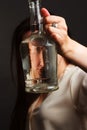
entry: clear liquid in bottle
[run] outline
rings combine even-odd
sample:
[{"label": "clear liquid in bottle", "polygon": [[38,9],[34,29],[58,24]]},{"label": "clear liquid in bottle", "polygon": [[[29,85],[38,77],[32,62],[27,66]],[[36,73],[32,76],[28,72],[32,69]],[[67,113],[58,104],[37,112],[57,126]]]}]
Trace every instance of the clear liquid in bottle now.
[{"label": "clear liquid in bottle", "polygon": [[32,34],[27,40],[23,41],[22,42],[20,50],[21,49],[22,62],[24,74],[26,90],[27,92],[31,92],[42,93],[52,91],[57,89],[58,88],[57,85],[57,57],[55,45],[53,42],[53,44],[44,36],[46,35],[36,34]]}]

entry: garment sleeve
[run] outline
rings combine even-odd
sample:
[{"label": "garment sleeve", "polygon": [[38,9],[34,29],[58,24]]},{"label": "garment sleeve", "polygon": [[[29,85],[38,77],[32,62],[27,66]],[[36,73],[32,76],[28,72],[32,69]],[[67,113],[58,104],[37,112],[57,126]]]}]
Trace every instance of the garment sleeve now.
[{"label": "garment sleeve", "polygon": [[73,74],[71,78],[70,85],[71,83],[71,97],[74,104],[77,108],[78,109],[81,111],[85,112],[86,114],[87,112],[87,73],[82,70],[78,68],[77,68],[75,72]]},{"label": "garment sleeve", "polygon": [[82,86],[80,87],[79,96],[79,101],[78,99],[79,104],[79,108],[86,113],[87,113],[87,74],[85,74],[82,81]]}]

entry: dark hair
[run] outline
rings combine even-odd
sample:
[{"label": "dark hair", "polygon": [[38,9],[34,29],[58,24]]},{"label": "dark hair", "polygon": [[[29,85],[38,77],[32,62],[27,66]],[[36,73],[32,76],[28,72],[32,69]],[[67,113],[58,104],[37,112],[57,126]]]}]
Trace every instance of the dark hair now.
[{"label": "dark hair", "polygon": [[19,24],[15,30],[13,34],[12,40],[11,53],[11,67],[12,77],[14,77],[14,69],[13,65],[14,67],[14,58],[15,60],[16,69],[15,69],[17,72],[16,71],[17,77],[17,82],[16,80],[17,84],[16,84],[17,86],[17,97],[15,107],[12,113],[11,123],[10,128],[10,130],[25,130],[26,117],[28,109],[33,102],[39,95],[39,94],[26,93],[25,90],[25,86],[23,72],[21,60],[20,51],[20,44],[25,33],[29,31],[30,29],[30,20],[31,19],[27,18]]}]

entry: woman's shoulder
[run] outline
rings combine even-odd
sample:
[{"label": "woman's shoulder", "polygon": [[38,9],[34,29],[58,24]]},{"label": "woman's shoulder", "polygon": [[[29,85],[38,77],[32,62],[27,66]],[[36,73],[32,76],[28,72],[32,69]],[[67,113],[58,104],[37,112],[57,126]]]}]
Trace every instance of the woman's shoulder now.
[{"label": "woman's shoulder", "polygon": [[76,78],[77,79],[78,77],[78,80],[83,79],[86,77],[87,77],[87,73],[79,67],[78,66],[74,66],[74,70],[73,73],[72,78]]}]

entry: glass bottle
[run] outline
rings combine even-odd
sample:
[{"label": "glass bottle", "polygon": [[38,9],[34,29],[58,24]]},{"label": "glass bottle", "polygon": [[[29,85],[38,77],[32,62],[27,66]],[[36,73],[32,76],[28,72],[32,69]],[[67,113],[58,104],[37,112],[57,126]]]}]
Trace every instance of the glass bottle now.
[{"label": "glass bottle", "polygon": [[37,93],[44,93],[56,90],[58,88],[57,81],[58,81],[57,76],[57,54],[56,50],[55,43],[49,39],[45,32],[43,28],[43,21],[40,12],[40,4],[41,6],[40,0],[31,0],[27,1],[29,2],[30,20],[30,28],[31,34],[28,38],[21,42],[21,47],[20,47],[22,62],[23,69],[25,81],[25,90],[26,92]]}]

